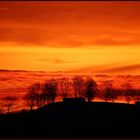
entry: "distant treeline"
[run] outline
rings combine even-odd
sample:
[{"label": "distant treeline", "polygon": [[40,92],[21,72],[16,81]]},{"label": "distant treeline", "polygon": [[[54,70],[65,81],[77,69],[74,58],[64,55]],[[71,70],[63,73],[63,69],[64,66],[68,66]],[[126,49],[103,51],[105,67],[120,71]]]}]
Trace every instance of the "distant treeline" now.
[{"label": "distant treeline", "polygon": [[[76,76],[72,78],[65,78],[67,77],[57,79],[53,79],[47,80],[42,84],[38,82],[33,84],[28,87],[28,91],[23,98],[23,99],[28,107],[32,110],[36,108],[38,109],[39,108],[47,104],[49,104],[55,102],[58,96],[61,99],[69,97],[77,98],[81,97],[85,98],[88,102],[91,102],[96,97],[105,101],[105,102],[112,101],[113,103],[119,98],[117,97],[121,97],[125,98],[126,102],[129,103],[133,100],[136,102],[140,100],[140,90],[136,89],[134,89],[132,85],[128,82],[123,83],[120,89],[116,88],[115,87],[114,83],[111,81],[104,81],[99,85],[92,77],[88,76],[85,79],[81,76]],[[1,107],[6,107],[8,113],[9,112],[13,109],[14,106],[18,104],[17,100],[19,99],[15,96],[6,96],[1,98]]]}]

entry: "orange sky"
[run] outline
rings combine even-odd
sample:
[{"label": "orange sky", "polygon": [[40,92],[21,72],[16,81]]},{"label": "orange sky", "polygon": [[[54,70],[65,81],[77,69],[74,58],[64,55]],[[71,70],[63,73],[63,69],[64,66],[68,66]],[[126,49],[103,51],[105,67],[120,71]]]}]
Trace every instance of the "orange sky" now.
[{"label": "orange sky", "polygon": [[114,2],[116,1],[108,2],[76,2],[72,1],[62,2],[15,2],[1,2],[0,3],[0,69],[22,70],[45,71],[69,71],[80,72],[95,73],[122,74],[140,74],[140,25],[140,2]]}]

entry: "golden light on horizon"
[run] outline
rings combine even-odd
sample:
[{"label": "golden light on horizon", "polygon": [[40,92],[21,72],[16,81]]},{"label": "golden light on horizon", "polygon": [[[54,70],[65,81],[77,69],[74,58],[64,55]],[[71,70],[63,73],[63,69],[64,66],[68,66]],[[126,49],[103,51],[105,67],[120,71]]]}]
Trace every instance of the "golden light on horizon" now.
[{"label": "golden light on horizon", "polygon": [[[138,65],[140,61],[139,57],[140,51],[139,47],[132,48],[128,47],[128,46],[124,48],[119,46],[120,47],[100,47],[100,46],[93,48],[95,47],[86,47],[82,48],[82,49],[78,47],[76,48],[55,48],[38,46],[34,47],[29,47],[29,48],[21,46],[19,47],[10,47],[12,46],[4,48],[0,48],[0,52],[1,54],[0,58],[1,62],[1,68],[4,69],[13,69],[17,70],[19,69],[23,70],[42,71],[67,71],[78,70],[79,68],[79,72],[82,72],[82,69],[85,68],[92,67],[95,73],[101,72],[103,73],[104,69],[106,73],[108,71],[112,68],[126,67],[132,65],[130,64],[137,65]],[[126,73],[128,71],[129,73],[129,69],[125,69]]]}]

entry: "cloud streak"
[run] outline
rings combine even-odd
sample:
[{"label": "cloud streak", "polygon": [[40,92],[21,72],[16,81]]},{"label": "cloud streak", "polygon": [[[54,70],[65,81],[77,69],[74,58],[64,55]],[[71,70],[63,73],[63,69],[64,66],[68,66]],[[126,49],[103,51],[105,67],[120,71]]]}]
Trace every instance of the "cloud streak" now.
[{"label": "cloud streak", "polygon": [[0,35],[0,42],[3,43],[9,43],[9,42],[13,43],[17,45],[40,45],[52,47],[81,47],[98,45],[102,46],[106,46],[106,45],[110,46],[119,45],[117,46],[128,45],[136,45],[140,44],[140,38],[139,40],[140,33],[136,33],[134,32],[130,33],[123,31],[118,31],[118,32],[111,30],[113,31],[97,31],[99,30],[94,31],[93,30],[94,34],[91,32],[88,33],[84,31],[78,33],[78,31],[75,33],[71,33],[67,34],[63,32],[46,30],[46,29],[35,27],[2,27],[1,25],[0,30],[1,34]]},{"label": "cloud streak", "polygon": [[48,59],[50,58],[45,58],[43,59],[39,59],[39,61],[47,62],[50,63],[55,64],[59,64],[70,63],[74,63],[71,61],[67,61],[60,59],[56,58],[50,59],[52,58]]},{"label": "cloud streak", "polygon": [[55,47],[81,47],[99,45],[135,45],[140,44],[139,35],[140,37],[139,27],[140,21],[139,17],[140,11],[140,2],[36,2],[20,2],[22,3],[14,2],[1,2],[1,8],[6,8],[7,6],[8,10],[0,10],[0,42],[10,43],[11,42],[16,44],[30,45],[41,45]]},{"label": "cloud streak", "polygon": [[136,74],[135,71],[140,70],[140,64],[135,64],[135,65],[121,66],[122,67],[111,68],[103,71],[106,72],[112,73],[123,72],[128,72],[133,71],[133,74]]}]

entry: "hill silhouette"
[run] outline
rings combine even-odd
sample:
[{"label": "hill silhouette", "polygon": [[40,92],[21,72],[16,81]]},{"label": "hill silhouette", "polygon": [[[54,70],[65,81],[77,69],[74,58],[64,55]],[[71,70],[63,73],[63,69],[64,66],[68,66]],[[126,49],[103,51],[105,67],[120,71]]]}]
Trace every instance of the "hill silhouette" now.
[{"label": "hill silhouette", "polygon": [[72,100],[64,100],[64,102],[57,102],[47,105],[35,110],[28,112],[22,112],[11,114],[4,114],[0,115],[0,137],[3,138],[140,138],[140,120],[139,122],[140,116],[140,105],[116,103],[92,102],[85,102],[82,100],[76,100],[72,101]]}]

